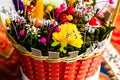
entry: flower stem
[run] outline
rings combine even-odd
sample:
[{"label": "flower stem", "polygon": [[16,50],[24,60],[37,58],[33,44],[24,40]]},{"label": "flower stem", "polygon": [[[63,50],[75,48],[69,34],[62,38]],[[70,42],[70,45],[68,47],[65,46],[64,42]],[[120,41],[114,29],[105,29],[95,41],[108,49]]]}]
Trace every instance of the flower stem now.
[{"label": "flower stem", "polygon": [[107,5],[107,2],[104,6],[96,15],[99,15],[104,9]]},{"label": "flower stem", "polygon": [[55,21],[57,21],[60,13],[58,13],[56,18],[53,23],[50,27],[50,30],[48,36],[48,43],[50,40],[50,36],[54,28]]},{"label": "flower stem", "polygon": [[28,35],[26,33],[24,40],[23,38],[23,42],[27,39]]},{"label": "flower stem", "polygon": [[48,13],[50,18],[51,21],[52,19],[52,18],[50,14],[51,13]]},{"label": "flower stem", "polygon": [[27,13],[26,9],[27,11],[27,6],[25,6],[24,14],[24,18],[26,18],[26,11]]},{"label": "flower stem", "polygon": [[18,35],[17,30],[14,24],[13,25],[13,21],[12,24],[14,28],[18,41],[20,39]]},{"label": "flower stem", "polygon": [[17,0],[17,4],[18,10],[19,11],[20,7],[19,9],[20,4],[19,6],[19,0]]},{"label": "flower stem", "polygon": [[101,1],[96,3],[97,4],[105,2],[110,2],[108,1]]},{"label": "flower stem", "polygon": [[32,32],[30,32],[30,46],[32,46]]}]

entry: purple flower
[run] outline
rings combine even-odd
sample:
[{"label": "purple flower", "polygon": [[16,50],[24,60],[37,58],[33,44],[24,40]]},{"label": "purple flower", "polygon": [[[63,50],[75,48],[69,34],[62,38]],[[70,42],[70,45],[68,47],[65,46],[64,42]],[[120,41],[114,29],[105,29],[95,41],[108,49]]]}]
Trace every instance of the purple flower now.
[{"label": "purple flower", "polygon": [[23,30],[24,29],[20,30],[19,34],[22,36],[25,35],[25,31]]},{"label": "purple flower", "polygon": [[[20,10],[21,11],[25,10],[24,9],[24,5],[22,0],[13,0],[13,1],[16,11],[19,11]],[[19,8],[19,10],[17,9]],[[19,5],[19,6],[18,7],[18,5]]]}]

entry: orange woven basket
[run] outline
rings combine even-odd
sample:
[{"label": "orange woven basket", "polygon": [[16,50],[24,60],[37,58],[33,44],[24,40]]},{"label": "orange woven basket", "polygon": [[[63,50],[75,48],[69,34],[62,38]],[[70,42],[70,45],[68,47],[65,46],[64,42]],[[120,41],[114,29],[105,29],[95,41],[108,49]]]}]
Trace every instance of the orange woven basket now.
[{"label": "orange woven basket", "polygon": [[70,60],[66,61],[61,59],[62,60],[50,60],[46,58],[42,59],[43,58],[39,58],[37,57],[36,59],[36,56],[32,55],[19,54],[20,60],[21,63],[20,63],[23,70],[23,71],[27,77],[31,80],[85,80],[85,79],[90,77],[94,75],[98,69],[102,61],[102,57],[103,53],[101,51],[100,53],[96,53],[96,54],[91,56],[87,58],[79,59]]}]

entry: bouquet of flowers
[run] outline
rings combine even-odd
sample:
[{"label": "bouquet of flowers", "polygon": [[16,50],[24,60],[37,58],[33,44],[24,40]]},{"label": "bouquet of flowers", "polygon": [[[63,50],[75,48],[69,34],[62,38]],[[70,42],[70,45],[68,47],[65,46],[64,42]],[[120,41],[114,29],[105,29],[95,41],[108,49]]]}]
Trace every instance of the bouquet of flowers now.
[{"label": "bouquet of flowers", "polygon": [[[10,22],[6,18],[7,26],[9,27],[8,31],[13,37],[17,43],[18,43],[25,47],[28,51],[32,52],[32,48],[33,50],[34,48],[40,50],[43,56],[48,56],[48,51],[59,52],[60,57],[69,56],[69,54],[67,53],[74,51],[78,51],[78,54],[87,53],[88,51],[91,52],[95,51],[95,49],[98,49],[102,47],[105,43],[105,41],[104,41],[108,35],[114,28],[111,24],[110,26],[111,23],[108,23],[108,26],[103,14],[104,13],[101,14],[100,10],[96,6],[96,0],[81,0],[83,1],[76,0],[72,0],[68,1],[68,0],[63,1],[63,0],[58,1],[54,1],[50,0],[49,1],[45,0],[41,1],[43,0],[34,1],[34,0],[31,2],[29,0],[25,0],[24,3],[23,10],[19,11],[20,16],[16,17],[15,19]],[[109,1],[109,3],[113,3],[111,2]]]}]

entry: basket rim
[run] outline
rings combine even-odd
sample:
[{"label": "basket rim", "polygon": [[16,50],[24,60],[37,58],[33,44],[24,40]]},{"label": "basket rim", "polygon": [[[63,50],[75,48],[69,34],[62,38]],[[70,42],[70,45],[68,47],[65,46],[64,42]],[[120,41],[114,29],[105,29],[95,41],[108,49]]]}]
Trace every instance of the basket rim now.
[{"label": "basket rim", "polygon": [[87,54],[87,56],[85,55],[85,57],[82,57],[84,54],[81,54],[73,58],[65,57],[60,58],[56,59],[49,59],[48,56],[37,56],[33,54],[31,54],[33,53],[26,50],[25,51],[20,49],[18,44],[12,44],[16,47],[14,48],[18,48],[16,49],[21,52],[19,53],[26,56],[29,56],[36,60],[44,60],[48,62],[54,62],[52,63],[57,62],[73,62],[79,60],[84,60],[88,59],[92,57],[96,57],[100,55],[105,48],[105,46],[101,47],[103,48],[98,51],[94,53]]}]

